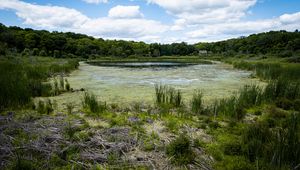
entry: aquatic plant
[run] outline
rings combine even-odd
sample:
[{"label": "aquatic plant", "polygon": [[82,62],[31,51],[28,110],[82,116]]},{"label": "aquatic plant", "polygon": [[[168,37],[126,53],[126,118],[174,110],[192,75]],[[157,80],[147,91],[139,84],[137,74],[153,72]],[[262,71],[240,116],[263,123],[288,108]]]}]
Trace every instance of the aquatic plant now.
[{"label": "aquatic plant", "polygon": [[197,114],[202,114],[204,110],[203,97],[203,93],[201,91],[197,90],[196,90],[193,95],[192,99],[191,100],[191,109],[192,113]]},{"label": "aquatic plant", "polygon": [[68,92],[69,91],[71,90],[71,89],[70,85],[67,79],[65,79],[65,85],[66,83],[65,88]]},{"label": "aquatic plant", "polygon": [[71,103],[69,103],[66,105],[68,114],[71,114],[74,108],[74,105]]},{"label": "aquatic plant", "polygon": [[54,111],[53,106],[53,105],[50,99],[48,99],[45,101],[39,100],[37,107],[36,105],[37,111],[41,114],[49,114],[53,112]]},{"label": "aquatic plant", "polygon": [[155,85],[155,100],[157,105],[170,105],[174,107],[179,107],[183,105],[182,94],[180,90],[176,90],[173,88],[166,85],[156,84]]},{"label": "aquatic plant", "polygon": [[300,79],[299,74],[300,76],[300,68],[298,64],[291,64],[273,63],[253,62],[247,62],[243,61],[239,62],[234,62],[233,64],[235,68],[250,70],[254,71],[257,77],[267,80],[272,80],[280,78],[285,78],[291,80],[298,80]]},{"label": "aquatic plant", "polygon": [[59,77],[60,87],[60,89],[63,90],[65,89],[65,85],[64,82],[65,82],[63,77],[61,74]]},{"label": "aquatic plant", "polygon": [[96,96],[94,94],[85,92],[84,95],[82,104],[83,106],[83,108],[88,109],[93,113],[103,113],[106,109],[106,103],[98,102]]},{"label": "aquatic plant", "polygon": [[244,87],[240,89],[237,95],[233,95],[229,97],[224,99],[216,100],[213,102],[212,106],[209,107],[211,111],[209,111],[215,115],[220,115],[233,118],[239,120],[243,118],[245,114],[245,110],[250,107],[259,105],[263,102],[262,95],[262,90],[259,86],[255,85],[245,85]]}]

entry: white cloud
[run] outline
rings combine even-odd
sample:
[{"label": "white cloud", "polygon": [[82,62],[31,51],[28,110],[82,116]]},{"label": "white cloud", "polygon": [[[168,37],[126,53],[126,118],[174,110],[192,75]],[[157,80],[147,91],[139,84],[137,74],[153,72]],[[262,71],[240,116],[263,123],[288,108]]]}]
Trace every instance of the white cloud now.
[{"label": "white cloud", "polygon": [[106,3],[109,1],[107,0],[82,0],[82,1],[93,4]]},{"label": "white cloud", "polygon": [[257,0],[198,0],[175,0],[171,1],[163,0],[148,0],[149,3],[156,4],[160,6],[166,10],[170,14],[177,18],[174,26],[174,30],[178,30],[183,29],[187,26],[202,24],[212,23],[225,22],[237,21],[247,14],[247,10],[252,6],[256,4]]},{"label": "white cloud", "polygon": [[285,14],[281,16],[279,17],[281,18],[279,18],[282,23],[290,24],[291,23],[299,23],[300,25],[300,12],[296,12],[298,13],[290,14]]},{"label": "white cloud", "polygon": [[255,33],[264,32],[272,30],[284,30],[293,31],[300,28],[300,12],[292,14],[285,14],[278,17],[277,18],[261,20],[253,21],[242,21],[219,23],[199,26],[197,29],[187,32],[186,34],[189,38],[198,39],[215,40],[213,41],[236,37],[244,35],[247,35]]},{"label": "white cloud", "polygon": [[[257,20],[248,21],[243,18],[244,15],[249,15],[249,8],[255,4],[257,0],[174,0],[170,1],[166,0],[146,0],[150,3],[154,3],[165,9],[170,15],[174,17],[174,24],[167,25],[157,20],[146,19],[140,10],[139,6],[117,6],[110,9],[106,17],[91,18],[74,9],[59,6],[31,4],[20,0],[0,0],[0,9],[15,11],[16,15],[23,20],[25,24],[33,28],[63,31],[69,31],[87,34],[92,36],[113,39],[137,40],[139,41],[168,43],[184,41],[192,43],[202,41],[214,41],[227,39],[249,34],[273,30],[286,30],[293,31],[300,28],[300,12],[282,15],[271,19]],[[108,0],[101,0],[102,3]]]},{"label": "white cloud", "polygon": [[[93,19],[86,16],[74,9],[66,8],[65,7],[36,5],[17,0],[1,0],[0,9],[5,9],[12,10],[16,11],[16,15],[21,18],[24,19],[24,23],[37,28],[64,31],[70,31],[88,34],[93,36],[105,38],[118,37],[118,39],[138,39],[139,37],[156,35],[162,33],[168,29],[169,27],[157,21],[144,19],[145,18],[129,18],[138,16],[134,13],[131,11],[137,11],[140,16],[142,15],[139,11],[139,7],[134,7],[134,10],[128,10],[129,14],[124,13],[124,11],[119,13],[115,12],[110,13],[114,17],[104,17]],[[118,16],[120,18],[113,18]]]},{"label": "white cloud", "polygon": [[84,23],[89,20],[89,18],[77,11],[78,10],[62,7],[54,6],[49,6],[35,5],[16,0],[3,0],[0,4],[0,9],[11,9],[16,11],[16,15],[20,18],[24,19],[25,24],[36,26],[43,28],[48,28],[52,29],[60,27],[61,28],[66,28],[70,27],[75,28],[73,27],[78,27]]},{"label": "white cloud", "polygon": [[143,17],[143,14],[139,11],[140,7],[138,6],[124,6],[118,5],[118,6],[111,8],[108,15],[110,16],[108,17],[115,18],[136,18]]}]

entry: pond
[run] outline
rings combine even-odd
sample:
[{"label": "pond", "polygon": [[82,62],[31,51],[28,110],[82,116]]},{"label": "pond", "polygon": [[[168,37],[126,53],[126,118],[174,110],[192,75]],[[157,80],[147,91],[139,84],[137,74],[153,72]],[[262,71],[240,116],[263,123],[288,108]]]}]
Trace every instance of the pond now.
[{"label": "pond", "polygon": [[[166,66],[166,63],[151,62],[141,63],[122,64],[106,66],[92,65],[82,62],[80,62],[79,68],[71,73],[67,78],[72,88],[77,90],[83,88],[87,91],[94,93],[99,99],[108,103],[116,103],[127,106],[135,102],[139,102],[147,104],[153,104],[155,91],[154,86],[159,83],[171,86],[182,91],[185,103],[188,103],[192,96],[195,90],[202,90],[204,97],[205,103],[209,103],[218,98],[223,98],[233,94],[239,90],[243,86],[247,84],[265,84],[256,79],[250,78],[252,73],[252,72],[235,69],[230,65],[218,62],[213,64],[186,64],[180,65],[171,63]],[[58,96],[50,97],[50,99],[56,102],[58,111],[62,111],[65,110],[67,104],[72,103],[75,107],[76,111],[80,109],[84,92],[77,91],[72,93],[64,93]],[[36,98],[38,101],[40,98]]]},{"label": "pond", "polygon": [[[166,68],[164,63],[142,63],[147,67],[141,67],[141,63],[134,63],[129,67],[123,65],[127,64],[111,65],[110,67],[104,66],[96,66],[81,62],[78,70],[71,73],[68,79],[73,89],[78,89],[83,88],[97,95],[100,100],[105,101],[109,103],[130,104],[134,102],[141,102],[149,104],[153,104],[154,100],[154,85],[158,83],[172,86],[182,91],[185,101],[188,102],[195,90],[199,89],[203,91],[205,103],[217,98],[223,98],[232,94],[246,84],[261,83],[256,79],[250,79],[251,72],[234,69],[232,66],[223,63],[207,64],[196,64],[181,66],[175,65],[171,63]],[[61,104],[72,103],[80,106],[83,92],[76,92],[74,93],[66,93],[52,98]],[[140,65],[137,67],[132,67],[132,65]]]}]

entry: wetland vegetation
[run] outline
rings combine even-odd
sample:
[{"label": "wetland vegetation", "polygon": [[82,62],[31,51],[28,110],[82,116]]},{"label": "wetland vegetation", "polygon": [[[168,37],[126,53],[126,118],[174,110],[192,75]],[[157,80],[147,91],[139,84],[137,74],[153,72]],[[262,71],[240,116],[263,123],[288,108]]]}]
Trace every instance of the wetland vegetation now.
[{"label": "wetland vegetation", "polygon": [[[0,25],[0,138],[0,169],[207,169],[277,169],[300,169],[300,94],[299,33],[282,31],[257,34],[244,38],[212,43],[201,43],[190,45],[183,43],[165,44],[148,44],[140,42],[114,41],[98,39],[79,34],[38,31]],[[206,55],[197,55],[198,50],[211,51]]]}]

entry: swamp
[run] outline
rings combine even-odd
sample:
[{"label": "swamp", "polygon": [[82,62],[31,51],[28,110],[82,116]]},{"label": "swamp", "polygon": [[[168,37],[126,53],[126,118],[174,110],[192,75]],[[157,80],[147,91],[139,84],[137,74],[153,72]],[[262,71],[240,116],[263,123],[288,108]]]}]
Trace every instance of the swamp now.
[{"label": "swamp", "polygon": [[[96,39],[83,34],[51,32],[12,27],[0,26],[0,169],[17,170],[54,169],[164,169],[243,170],[272,169],[277,170],[298,170],[300,166],[300,46],[290,46],[291,43],[297,43],[300,38],[300,33],[281,31],[256,34],[244,38],[208,43],[188,44],[184,43],[162,44],[149,44],[141,42]],[[40,40],[31,46],[26,45],[27,41],[17,41],[35,33]],[[273,43],[261,48],[258,44],[263,40],[275,39]],[[174,49],[185,48],[184,53],[176,51],[167,54],[169,48]],[[211,52],[205,55],[197,54],[202,48]],[[48,41],[50,37],[54,38],[52,42],[55,46],[50,47]],[[110,50],[117,46],[124,50],[116,54],[118,49]],[[285,52],[275,51],[281,45]],[[256,44],[248,47],[244,44]]]}]

